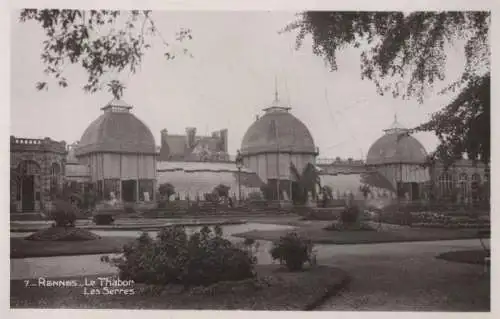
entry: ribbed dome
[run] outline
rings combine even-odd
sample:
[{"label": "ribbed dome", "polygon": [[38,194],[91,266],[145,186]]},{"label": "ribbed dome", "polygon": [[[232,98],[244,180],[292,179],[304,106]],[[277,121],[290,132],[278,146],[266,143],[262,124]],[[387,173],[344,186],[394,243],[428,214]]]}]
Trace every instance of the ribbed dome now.
[{"label": "ribbed dome", "polygon": [[113,100],[106,106],[101,109],[105,112],[91,123],[84,132],[78,145],[75,151],[75,155],[79,156],[90,153],[99,152],[124,153],[147,154],[155,154],[156,150],[155,143],[153,135],[147,126],[130,112],[131,107],[122,101],[118,100]]},{"label": "ribbed dome", "polygon": [[401,163],[408,164],[422,164],[426,162],[427,156],[427,152],[421,143],[415,138],[407,134],[408,130],[401,127],[396,118],[390,129],[385,130],[386,134],[377,140],[369,149],[366,162],[367,165],[397,164]]},{"label": "ribbed dome", "polygon": [[249,127],[242,140],[241,151],[242,155],[247,155],[265,152],[276,152],[278,145],[280,150],[284,152],[305,153],[315,154],[316,150],[312,135],[306,126],[298,119],[289,112],[290,108],[279,105],[279,101],[276,99],[273,106],[264,110],[265,114],[259,118]]}]

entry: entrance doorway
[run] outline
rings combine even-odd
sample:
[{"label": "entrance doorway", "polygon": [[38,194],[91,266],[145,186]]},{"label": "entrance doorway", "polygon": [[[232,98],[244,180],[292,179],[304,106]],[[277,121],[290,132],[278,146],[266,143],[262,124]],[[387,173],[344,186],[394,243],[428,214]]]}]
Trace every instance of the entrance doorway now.
[{"label": "entrance doorway", "polygon": [[414,182],[415,183],[411,183],[411,200],[420,200],[420,194],[419,189],[420,191],[419,184]]},{"label": "entrance doorway", "polygon": [[122,182],[122,197],[123,201],[128,202],[134,202],[138,199],[136,197],[137,185],[137,181],[135,180],[125,180],[123,181]]},{"label": "entrance doorway", "polygon": [[34,179],[34,175],[27,175],[22,177],[22,210],[25,211],[34,211],[35,207],[35,194]]}]

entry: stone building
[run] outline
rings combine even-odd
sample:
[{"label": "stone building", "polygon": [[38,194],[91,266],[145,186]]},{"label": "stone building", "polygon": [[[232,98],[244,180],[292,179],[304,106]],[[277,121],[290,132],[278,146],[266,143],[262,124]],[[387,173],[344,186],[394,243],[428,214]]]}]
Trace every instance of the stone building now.
[{"label": "stone building", "polygon": [[65,142],[57,142],[49,138],[39,139],[19,138],[12,136],[10,138],[10,159],[11,191],[11,212],[37,212],[42,210],[50,205],[52,196],[62,185],[64,179],[66,159],[66,146]]},{"label": "stone building", "polygon": [[196,134],[196,127],[188,127],[185,135],[171,134],[165,129],[161,131],[161,146],[158,161],[187,161],[224,162],[229,161],[228,148],[228,131],[225,129],[213,132],[211,136],[200,136]]},{"label": "stone building", "polygon": [[430,167],[432,182],[430,188],[433,193],[435,198],[439,200],[443,200],[466,204],[471,204],[478,201],[489,201],[490,195],[490,174],[488,166],[481,162],[475,162],[467,159],[463,159],[456,162],[449,167],[445,167],[442,163],[437,163]]},{"label": "stone building", "polygon": [[292,163],[300,174],[308,163],[314,164],[319,151],[315,146],[313,138],[308,128],[298,119],[290,113],[290,108],[281,103],[276,92],[275,99],[270,107],[264,109],[264,115],[260,117],[250,126],[244,135],[241,145],[241,155],[243,159],[244,166],[253,171],[273,190],[280,190],[279,199],[291,198],[294,177],[290,167]]},{"label": "stone building", "polygon": [[83,134],[75,150],[75,156],[80,164],[89,167],[89,179],[94,186],[99,197],[105,200],[116,200],[126,202],[148,202],[154,200],[156,184],[156,159],[157,155],[154,136],[146,125],[130,112],[133,107],[120,100],[115,99],[102,108],[103,114],[90,124]]}]

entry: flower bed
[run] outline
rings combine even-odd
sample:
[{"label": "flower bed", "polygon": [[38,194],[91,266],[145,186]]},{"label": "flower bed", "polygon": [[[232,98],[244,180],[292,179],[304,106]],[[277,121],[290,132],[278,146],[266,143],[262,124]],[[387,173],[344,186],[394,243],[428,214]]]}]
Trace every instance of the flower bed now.
[{"label": "flower bed", "polygon": [[481,214],[477,211],[445,212],[447,213],[430,211],[410,212],[403,209],[400,211],[386,210],[373,214],[372,219],[374,221],[378,221],[378,217],[384,223],[399,225],[406,225],[414,227],[445,228],[482,228],[490,226],[490,219],[489,215]]}]

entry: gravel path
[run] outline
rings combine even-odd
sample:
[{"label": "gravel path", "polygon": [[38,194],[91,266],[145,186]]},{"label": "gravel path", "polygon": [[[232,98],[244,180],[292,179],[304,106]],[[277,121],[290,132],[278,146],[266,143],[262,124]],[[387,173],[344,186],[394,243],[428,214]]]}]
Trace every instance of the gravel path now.
[{"label": "gravel path", "polygon": [[[329,300],[319,310],[350,311],[364,310],[375,311],[490,311],[490,274],[484,274],[482,266],[443,261],[435,258],[438,252],[445,251],[464,249],[468,246],[474,246],[474,241],[457,241],[446,245],[442,242],[435,242],[434,249],[426,249],[420,245],[413,245],[414,249],[403,250],[399,249],[392,252],[385,250],[374,249],[373,253],[353,254],[340,254],[328,257],[323,256],[318,261],[323,264],[327,264],[341,268],[349,272],[352,278],[352,282],[347,289]],[[400,249],[405,244],[399,244]],[[452,243],[452,247],[447,246]]]}]

